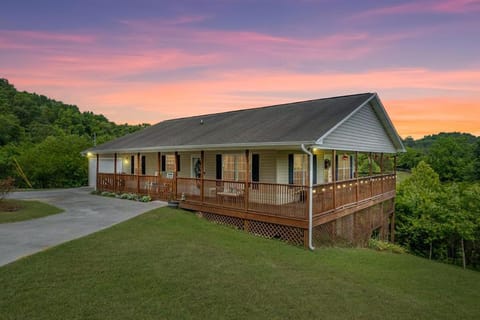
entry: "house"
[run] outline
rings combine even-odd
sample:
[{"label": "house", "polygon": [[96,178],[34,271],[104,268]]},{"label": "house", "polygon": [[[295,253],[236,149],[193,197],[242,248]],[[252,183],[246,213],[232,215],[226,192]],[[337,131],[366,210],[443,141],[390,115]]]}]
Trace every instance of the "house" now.
[{"label": "house", "polygon": [[90,183],[100,191],[133,192],[165,200],[176,199],[180,201],[180,207],[199,212],[207,219],[234,226],[254,234],[281,239],[311,248],[316,244],[331,242],[365,243],[373,234],[383,239],[393,239],[396,153],[405,151],[401,141],[376,92],[350,95],[169,120],[87,150],[90,157]]}]

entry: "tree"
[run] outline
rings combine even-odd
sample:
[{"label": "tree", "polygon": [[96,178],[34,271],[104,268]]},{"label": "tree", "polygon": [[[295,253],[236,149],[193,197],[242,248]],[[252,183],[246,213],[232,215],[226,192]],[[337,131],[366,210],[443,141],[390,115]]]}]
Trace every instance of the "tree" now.
[{"label": "tree", "polygon": [[432,145],[428,153],[428,162],[439,175],[441,181],[470,181],[474,180],[474,164],[475,160],[474,155],[474,148],[466,136],[447,136],[438,138]]},{"label": "tree", "polygon": [[478,181],[480,181],[480,136],[477,140],[474,151],[474,171],[475,179]]},{"label": "tree", "polygon": [[0,146],[6,145],[8,143],[15,143],[21,140],[24,134],[24,131],[16,117],[10,114],[0,114]]},{"label": "tree", "polygon": [[42,142],[24,150],[18,158],[19,163],[21,164],[26,175],[33,185],[40,188],[63,187],[74,187],[86,184],[88,171],[86,159],[79,153],[89,147],[90,143],[86,138],[73,135],[64,135],[66,136],[55,137],[51,136],[47,138]]},{"label": "tree", "polygon": [[432,257],[433,247],[434,242],[442,237],[442,231],[441,224],[438,217],[439,208],[437,202],[437,198],[441,190],[441,186],[438,174],[425,162],[421,161],[412,171],[412,175],[408,178],[399,186],[396,203],[397,217],[397,238],[401,244],[408,246],[410,250],[420,255],[425,256]]},{"label": "tree", "polygon": [[425,155],[420,151],[411,147],[406,146],[406,152],[399,154],[397,163],[397,167],[403,169],[409,170],[417,166],[420,161],[425,160]]}]

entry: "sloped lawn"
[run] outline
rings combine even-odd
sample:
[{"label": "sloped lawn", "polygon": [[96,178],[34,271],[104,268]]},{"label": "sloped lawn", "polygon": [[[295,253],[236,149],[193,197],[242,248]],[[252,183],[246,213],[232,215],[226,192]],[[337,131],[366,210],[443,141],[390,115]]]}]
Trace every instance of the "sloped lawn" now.
[{"label": "sloped lawn", "polygon": [[51,249],[0,268],[0,319],[315,319],[480,319],[480,273],[429,261],[412,256],[377,252],[366,249],[321,249],[311,252],[276,241],[258,238],[230,228],[216,225],[180,210],[162,208],[150,212],[101,232]]},{"label": "sloped lawn", "polygon": [[8,199],[0,201],[0,223],[6,223],[15,222],[34,219],[46,216],[63,212],[63,210],[43,202],[31,200]]}]

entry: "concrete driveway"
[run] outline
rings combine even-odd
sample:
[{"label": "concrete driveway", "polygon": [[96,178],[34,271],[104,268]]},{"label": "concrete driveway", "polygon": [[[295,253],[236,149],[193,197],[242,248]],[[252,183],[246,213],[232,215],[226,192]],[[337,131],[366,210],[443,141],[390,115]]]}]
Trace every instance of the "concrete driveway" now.
[{"label": "concrete driveway", "polygon": [[91,188],[78,188],[74,189],[64,189],[44,191],[16,192],[12,193],[8,198],[39,200],[64,209],[63,213],[32,220],[12,223],[0,224],[0,266],[67,241],[81,237],[129,219],[152,209],[165,206],[165,202],[155,201],[147,203],[104,197],[90,194]]}]

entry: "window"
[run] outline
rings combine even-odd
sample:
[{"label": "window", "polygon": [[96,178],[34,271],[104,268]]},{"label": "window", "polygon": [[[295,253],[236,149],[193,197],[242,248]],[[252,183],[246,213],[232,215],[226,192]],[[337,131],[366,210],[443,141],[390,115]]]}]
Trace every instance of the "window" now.
[{"label": "window", "polygon": [[171,154],[167,154],[165,157],[165,166],[166,172],[175,172],[175,155]]},{"label": "window", "polygon": [[130,168],[130,172],[131,174],[135,174],[135,157],[133,154],[131,157]]},{"label": "window", "polygon": [[289,180],[289,184],[303,185],[307,185],[307,167],[308,169],[307,154],[289,154],[288,159]]},{"label": "window", "polygon": [[353,156],[351,156],[347,154],[339,154],[341,155],[337,155],[336,159],[337,173],[337,181],[347,180],[352,178],[354,160],[353,162]]},{"label": "window", "polygon": [[223,172],[222,176],[224,180],[241,181],[245,180],[246,170],[246,165],[244,156],[240,154],[226,154],[222,156],[223,168]]}]

